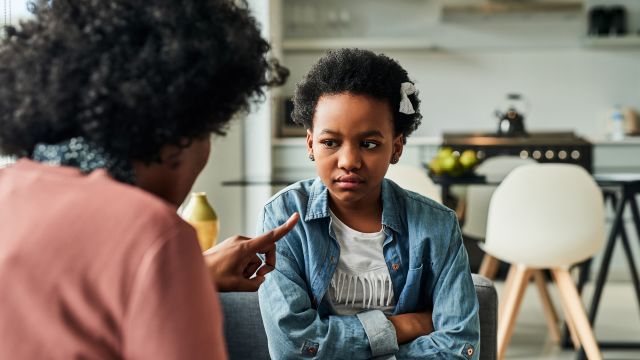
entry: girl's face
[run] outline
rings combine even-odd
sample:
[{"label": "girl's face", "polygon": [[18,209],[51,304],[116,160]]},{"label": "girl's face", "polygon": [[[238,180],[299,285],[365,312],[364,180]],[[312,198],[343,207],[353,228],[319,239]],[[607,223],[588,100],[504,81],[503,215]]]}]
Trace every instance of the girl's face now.
[{"label": "girl's face", "polygon": [[394,136],[392,113],[387,102],[366,96],[342,93],[341,94],[321,96],[316,106],[313,121],[313,129],[307,130],[307,147],[309,154],[313,155],[319,176],[327,187],[333,201],[341,205],[355,205],[378,201],[380,193],[381,184],[393,156],[400,157],[403,148],[402,135]]}]

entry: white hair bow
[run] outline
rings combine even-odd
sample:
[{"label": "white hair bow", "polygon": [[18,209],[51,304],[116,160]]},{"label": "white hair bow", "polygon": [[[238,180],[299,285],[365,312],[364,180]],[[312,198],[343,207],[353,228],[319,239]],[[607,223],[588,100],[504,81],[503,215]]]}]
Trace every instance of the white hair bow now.
[{"label": "white hair bow", "polygon": [[410,82],[405,82],[401,84],[401,98],[399,110],[400,112],[409,115],[416,113],[408,96],[417,93],[415,86]]}]

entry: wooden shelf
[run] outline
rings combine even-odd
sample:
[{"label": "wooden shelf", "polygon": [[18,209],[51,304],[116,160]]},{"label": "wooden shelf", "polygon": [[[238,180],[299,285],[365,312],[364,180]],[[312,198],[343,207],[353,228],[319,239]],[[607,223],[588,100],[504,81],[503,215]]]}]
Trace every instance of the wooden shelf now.
[{"label": "wooden shelf", "polygon": [[442,10],[444,16],[455,15],[469,15],[473,14],[486,15],[499,14],[522,13],[537,13],[572,12],[583,11],[584,0],[537,0],[523,1],[505,0],[501,1],[493,0],[486,0],[482,1],[476,0],[474,1],[452,4],[444,4]]},{"label": "wooden shelf", "polygon": [[360,48],[382,50],[430,50],[435,49],[435,44],[431,40],[424,38],[313,38],[301,39],[285,39],[282,46],[283,50],[296,51],[316,51],[323,50],[355,47]]},{"label": "wooden shelf", "polygon": [[640,47],[640,35],[628,35],[626,36],[597,37],[587,37],[583,39],[583,44],[585,47],[600,48],[613,48],[636,47]]}]

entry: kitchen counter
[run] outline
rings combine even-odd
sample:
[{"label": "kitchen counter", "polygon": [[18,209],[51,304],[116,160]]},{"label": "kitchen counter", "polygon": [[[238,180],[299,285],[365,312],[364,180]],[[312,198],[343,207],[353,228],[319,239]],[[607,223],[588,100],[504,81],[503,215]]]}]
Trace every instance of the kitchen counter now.
[{"label": "kitchen counter", "polygon": [[[615,141],[602,137],[582,136],[593,143],[593,171],[597,173],[631,172],[640,173],[640,137],[628,137],[619,141]],[[278,138],[273,140],[273,173],[284,178],[303,178],[315,176],[315,168],[313,163],[307,159],[306,142],[304,136],[296,138]],[[401,160],[405,164],[420,166],[435,157],[442,140],[441,136],[415,136],[408,138]]]}]

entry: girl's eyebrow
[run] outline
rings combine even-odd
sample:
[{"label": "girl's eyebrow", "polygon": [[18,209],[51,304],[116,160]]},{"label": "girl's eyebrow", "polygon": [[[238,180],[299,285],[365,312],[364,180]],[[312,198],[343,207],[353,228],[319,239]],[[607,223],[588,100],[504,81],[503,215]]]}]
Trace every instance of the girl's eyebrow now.
[{"label": "girl's eyebrow", "polygon": [[[384,136],[380,131],[376,130],[370,130],[372,131],[367,131],[359,133],[358,136],[361,137],[379,137],[383,138]],[[341,134],[337,132],[327,129],[323,129],[320,133],[320,135],[329,134],[329,135],[340,136]]]}]

